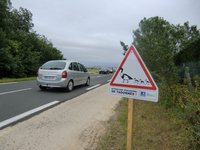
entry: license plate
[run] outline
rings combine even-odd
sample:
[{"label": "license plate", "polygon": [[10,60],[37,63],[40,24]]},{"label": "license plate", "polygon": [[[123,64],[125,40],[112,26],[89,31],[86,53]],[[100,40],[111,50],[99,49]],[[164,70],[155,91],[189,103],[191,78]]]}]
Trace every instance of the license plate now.
[{"label": "license plate", "polygon": [[45,76],[45,79],[54,79],[54,76]]}]

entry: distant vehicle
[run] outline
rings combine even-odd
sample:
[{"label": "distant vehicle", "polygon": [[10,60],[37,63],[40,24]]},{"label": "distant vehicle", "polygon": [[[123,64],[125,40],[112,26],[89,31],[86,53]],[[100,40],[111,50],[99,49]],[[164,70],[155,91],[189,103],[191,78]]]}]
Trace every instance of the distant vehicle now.
[{"label": "distant vehicle", "polygon": [[104,67],[99,70],[99,74],[109,74],[109,69],[105,67]]},{"label": "distant vehicle", "polygon": [[113,68],[109,68],[109,73],[113,73],[114,72]]},{"label": "distant vehicle", "polygon": [[72,91],[73,87],[79,85],[86,84],[84,85],[89,86],[90,82],[90,74],[84,66],[80,63],[75,61],[63,60],[53,60],[45,63],[38,69],[37,74],[37,83],[39,87],[41,90],[45,90],[50,87],[59,88],[65,88],[68,92]]}]

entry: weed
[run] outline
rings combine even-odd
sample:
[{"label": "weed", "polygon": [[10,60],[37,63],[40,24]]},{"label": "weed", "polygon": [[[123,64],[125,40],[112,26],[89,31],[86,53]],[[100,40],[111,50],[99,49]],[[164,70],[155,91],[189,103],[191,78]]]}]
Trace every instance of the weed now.
[{"label": "weed", "polygon": [[[165,108],[171,110],[171,118],[173,118],[182,129],[182,130],[187,138],[188,143],[190,143],[190,147],[192,147],[196,149],[200,148],[200,97],[200,89],[199,85],[200,81],[200,77],[196,76],[194,78],[195,87],[191,90],[189,91],[188,85],[185,83],[189,83],[185,79],[183,84],[177,83],[171,83],[171,87],[168,90],[164,83],[162,84],[160,92],[160,99],[162,99],[161,104],[164,104]],[[168,93],[166,91],[172,91]]]}]

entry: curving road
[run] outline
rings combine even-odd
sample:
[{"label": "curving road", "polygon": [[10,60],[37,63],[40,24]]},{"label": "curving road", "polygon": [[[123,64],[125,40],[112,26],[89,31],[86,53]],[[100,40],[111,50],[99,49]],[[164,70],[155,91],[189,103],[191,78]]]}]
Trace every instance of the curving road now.
[{"label": "curving road", "polygon": [[86,86],[82,85],[83,86],[74,87],[73,91],[71,92],[66,92],[62,89],[49,89],[46,91],[41,91],[37,85],[35,80],[31,81],[4,83],[0,84],[0,129],[15,123],[26,119],[38,113],[56,105],[62,102],[69,100],[86,92],[104,84],[108,83],[110,79],[111,79],[113,74],[104,75],[96,74],[91,74],[91,79],[90,86]]}]

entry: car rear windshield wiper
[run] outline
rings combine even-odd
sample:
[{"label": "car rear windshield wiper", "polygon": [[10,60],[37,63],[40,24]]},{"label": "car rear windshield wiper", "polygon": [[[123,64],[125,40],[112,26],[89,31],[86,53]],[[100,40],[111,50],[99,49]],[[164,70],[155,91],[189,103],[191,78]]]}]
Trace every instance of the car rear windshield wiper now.
[{"label": "car rear windshield wiper", "polygon": [[49,68],[52,70],[62,70],[64,68]]}]

